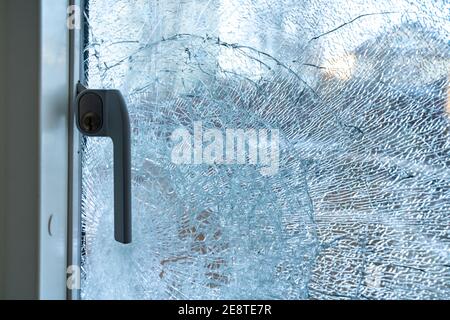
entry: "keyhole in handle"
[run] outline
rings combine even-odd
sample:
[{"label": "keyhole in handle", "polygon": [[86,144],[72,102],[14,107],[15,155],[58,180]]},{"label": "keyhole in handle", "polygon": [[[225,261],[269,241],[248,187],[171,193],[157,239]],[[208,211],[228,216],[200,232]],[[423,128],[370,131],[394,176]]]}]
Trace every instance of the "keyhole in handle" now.
[{"label": "keyhole in handle", "polygon": [[100,129],[101,124],[101,120],[100,116],[96,113],[92,112],[87,112],[89,113],[84,114],[81,121],[81,125],[83,130],[88,133],[94,133]]}]

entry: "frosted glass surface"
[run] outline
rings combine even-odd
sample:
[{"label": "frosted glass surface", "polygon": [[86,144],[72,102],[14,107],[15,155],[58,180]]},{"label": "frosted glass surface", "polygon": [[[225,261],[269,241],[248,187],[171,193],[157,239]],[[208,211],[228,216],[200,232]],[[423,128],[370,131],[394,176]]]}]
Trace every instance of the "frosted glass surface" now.
[{"label": "frosted glass surface", "polygon": [[[102,139],[85,139],[82,156],[83,299],[450,299],[450,23],[450,8],[447,1],[360,0],[164,0],[89,0],[89,41],[86,49],[88,87],[121,89],[126,98],[132,122],[133,243],[126,246],[113,241],[113,185],[111,141]],[[192,129],[195,121],[207,128],[278,129],[280,134],[279,171],[273,175],[262,175],[258,165],[225,164],[175,165],[170,157],[174,146],[171,135],[178,127]]]}]

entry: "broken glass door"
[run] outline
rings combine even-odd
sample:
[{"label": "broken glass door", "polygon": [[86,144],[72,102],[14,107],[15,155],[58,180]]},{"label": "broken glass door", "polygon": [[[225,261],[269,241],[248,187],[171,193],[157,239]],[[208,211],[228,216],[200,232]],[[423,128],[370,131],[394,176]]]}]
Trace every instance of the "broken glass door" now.
[{"label": "broken glass door", "polygon": [[450,9],[447,1],[333,0],[321,1],[275,0],[88,0],[85,10],[86,24],[85,70],[88,88],[119,89],[125,97],[131,121],[133,241],[128,246],[114,241],[112,143],[106,138],[84,138],[82,148],[82,215],[81,254],[82,268],[81,299],[450,299],[450,101]]}]

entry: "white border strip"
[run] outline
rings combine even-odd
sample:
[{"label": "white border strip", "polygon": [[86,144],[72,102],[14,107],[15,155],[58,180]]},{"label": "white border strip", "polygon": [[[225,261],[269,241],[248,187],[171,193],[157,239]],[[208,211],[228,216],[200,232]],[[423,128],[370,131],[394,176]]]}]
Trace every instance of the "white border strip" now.
[{"label": "white border strip", "polygon": [[41,36],[40,51],[41,55],[40,68],[40,153],[40,249],[39,298],[44,299],[66,299],[66,294],[67,234],[68,196],[69,116],[69,32],[67,26],[67,13],[68,1],[54,0],[41,0]]}]

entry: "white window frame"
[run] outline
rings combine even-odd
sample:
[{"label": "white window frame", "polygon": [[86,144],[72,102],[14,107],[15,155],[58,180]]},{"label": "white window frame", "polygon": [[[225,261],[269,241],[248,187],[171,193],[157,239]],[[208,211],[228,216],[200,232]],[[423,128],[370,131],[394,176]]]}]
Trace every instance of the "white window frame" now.
[{"label": "white window frame", "polygon": [[80,5],[80,0],[1,0],[0,6],[0,104],[2,116],[0,120],[0,299],[73,299],[78,297],[78,292],[66,290],[67,265],[79,265],[79,246],[72,247],[78,242],[79,198],[78,134],[74,133],[72,111],[76,82],[79,78],[80,35],[78,30],[70,31],[67,25],[67,9],[69,5]]}]

